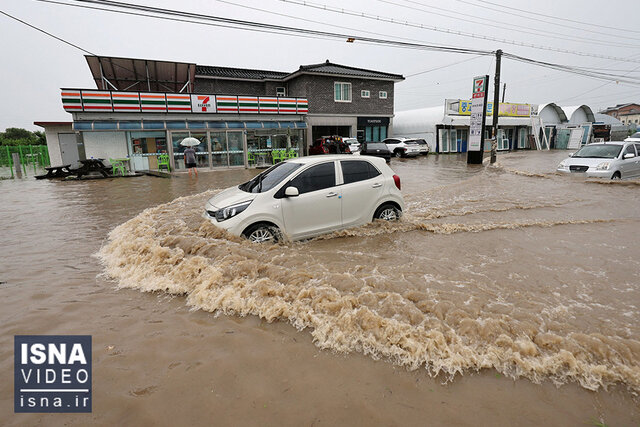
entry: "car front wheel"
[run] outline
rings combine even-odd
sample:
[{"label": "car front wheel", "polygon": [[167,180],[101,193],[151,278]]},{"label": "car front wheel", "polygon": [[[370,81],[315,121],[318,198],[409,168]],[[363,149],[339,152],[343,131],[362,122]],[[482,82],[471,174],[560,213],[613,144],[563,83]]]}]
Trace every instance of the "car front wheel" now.
[{"label": "car front wheel", "polygon": [[262,223],[263,224],[255,224],[246,229],[243,233],[243,236],[249,240],[254,243],[261,243],[268,242],[275,243],[281,240],[281,234],[278,228],[274,226]]},{"label": "car front wheel", "polygon": [[383,204],[378,208],[374,214],[374,219],[380,219],[388,221],[395,221],[399,220],[400,216],[400,210],[392,204]]},{"label": "car front wheel", "polygon": [[396,158],[400,158],[403,157],[403,151],[401,150],[396,150],[394,153]]},{"label": "car front wheel", "polygon": [[616,171],[613,175],[611,179],[614,180],[620,180],[621,178],[621,173],[618,171]]}]

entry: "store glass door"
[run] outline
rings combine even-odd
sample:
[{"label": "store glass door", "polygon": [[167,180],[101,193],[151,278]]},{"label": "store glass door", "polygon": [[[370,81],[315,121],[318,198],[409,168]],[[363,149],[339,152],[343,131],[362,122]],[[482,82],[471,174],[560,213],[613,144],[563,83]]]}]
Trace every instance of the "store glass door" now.
[{"label": "store glass door", "polygon": [[192,132],[172,132],[171,134],[174,162],[174,166],[176,170],[185,170],[184,151],[187,147],[180,144],[185,138],[190,137],[197,138],[201,143],[192,147],[196,152],[196,161],[198,167],[209,167],[209,155],[210,151],[206,133]]},{"label": "store glass door", "polygon": [[244,139],[242,131],[227,131],[227,145],[229,156],[229,166],[245,166],[244,152],[245,154],[244,145]]},{"label": "store glass door", "polygon": [[219,131],[213,132],[213,130],[210,134],[210,138],[212,150],[212,167],[228,167],[228,155],[226,135],[226,131]]},{"label": "store glass door", "polygon": [[209,133],[211,142],[212,152],[212,167],[245,166],[245,157],[244,138],[243,131],[217,131]]}]

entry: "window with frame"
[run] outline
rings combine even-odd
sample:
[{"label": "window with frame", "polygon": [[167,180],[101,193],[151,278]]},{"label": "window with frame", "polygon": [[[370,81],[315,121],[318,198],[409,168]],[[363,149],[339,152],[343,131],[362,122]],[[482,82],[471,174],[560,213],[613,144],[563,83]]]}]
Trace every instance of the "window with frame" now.
[{"label": "window with frame", "polygon": [[370,98],[370,91],[368,90],[361,90],[361,97],[364,98]]},{"label": "window with frame", "polygon": [[624,158],[624,155],[628,154],[632,154],[635,158],[636,154],[633,143],[627,146],[623,153],[622,158]]},{"label": "window with frame", "polygon": [[385,91],[379,91],[379,98],[382,99],[387,99],[387,92]]},{"label": "window with frame", "polygon": [[334,102],[352,102],[352,87],[351,83],[343,82],[334,82]]},{"label": "window with frame", "polygon": [[347,161],[340,161],[343,175],[344,183],[345,184],[362,181],[373,178],[381,174],[372,164],[367,161],[355,160],[351,160]]},{"label": "window with frame", "polygon": [[316,191],[336,186],[335,177],[335,167],[334,162],[327,162],[312,167],[304,171],[290,181],[289,185],[297,188],[300,194]]}]

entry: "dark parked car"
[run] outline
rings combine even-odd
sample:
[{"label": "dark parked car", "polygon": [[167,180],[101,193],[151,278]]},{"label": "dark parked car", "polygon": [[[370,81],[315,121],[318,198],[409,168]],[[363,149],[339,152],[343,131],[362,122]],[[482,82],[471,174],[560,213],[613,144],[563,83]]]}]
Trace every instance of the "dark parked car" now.
[{"label": "dark parked car", "polygon": [[312,145],[309,149],[309,155],[334,154],[352,154],[348,144],[344,142],[342,138],[338,136],[327,136],[316,139]]},{"label": "dark parked car", "polygon": [[388,148],[386,144],[381,142],[365,142],[361,144],[360,153],[362,155],[368,155],[372,156],[381,157],[385,159],[387,163],[389,163],[392,155],[392,153]]}]

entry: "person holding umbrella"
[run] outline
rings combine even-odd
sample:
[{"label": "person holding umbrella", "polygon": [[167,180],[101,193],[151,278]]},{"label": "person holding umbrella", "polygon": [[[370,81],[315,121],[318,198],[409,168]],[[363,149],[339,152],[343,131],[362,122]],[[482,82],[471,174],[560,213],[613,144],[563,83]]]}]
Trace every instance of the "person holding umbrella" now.
[{"label": "person holding umbrella", "polygon": [[182,140],[180,144],[187,147],[184,151],[184,157],[185,165],[188,170],[189,176],[191,177],[193,171],[196,177],[198,176],[196,154],[196,150],[192,147],[201,143],[198,139],[191,137],[187,137]]}]

